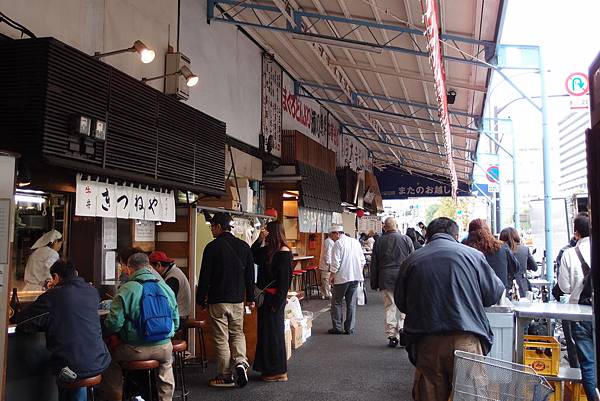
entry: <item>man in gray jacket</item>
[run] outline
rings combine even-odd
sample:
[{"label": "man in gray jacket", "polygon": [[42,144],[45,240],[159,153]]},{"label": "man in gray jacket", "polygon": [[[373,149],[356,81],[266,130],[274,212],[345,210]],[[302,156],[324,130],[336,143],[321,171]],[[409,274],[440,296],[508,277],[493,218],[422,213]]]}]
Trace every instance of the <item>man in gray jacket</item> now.
[{"label": "man in gray jacket", "polygon": [[397,231],[397,223],[394,217],[389,217],[385,220],[383,229],[384,233],[374,244],[371,257],[370,278],[371,288],[375,290],[381,290],[384,298],[385,318],[385,333],[389,341],[389,347],[395,347],[399,344],[400,332],[403,330],[405,314],[401,313],[399,319],[397,315],[399,312],[394,302],[394,290],[401,264],[408,255],[414,251],[414,247],[411,239],[407,236],[402,234]]},{"label": "man in gray jacket", "polygon": [[481,251],[457,243],[459,228],[453,220],[443,217],[430,222],[426,234],[427,244],[407,257],[402,264],[395,290],[395,302],[399,309],[406,314],[404,330],[408,340],[407,350],[411,361],[416,367],[412,398],[416,401],[447,401],[452,390],[454,351],[459,350],[486,355],[492,347],[493,335],[484,308],[499,302],[504,290],[504,285],[491,268]]}]

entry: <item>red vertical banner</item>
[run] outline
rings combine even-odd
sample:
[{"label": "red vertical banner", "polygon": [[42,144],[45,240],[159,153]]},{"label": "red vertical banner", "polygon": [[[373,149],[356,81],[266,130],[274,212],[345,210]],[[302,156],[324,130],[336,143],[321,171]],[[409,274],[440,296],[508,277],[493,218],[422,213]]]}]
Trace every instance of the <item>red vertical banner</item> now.
[{"label": "red vertical banner", "polygon": [[438,14],[437,0],[422,0],[421,4],[424,14],[424,20],[426,29],[425,33],[428,41],[429,60],[433,72],[437,98],[440,121],[444,136],[444,143],[452,187],[452,195],[455,199],[458,185],[456,171],[452,156],[452,151],[450,123],[446,93],[445,70],[442,60],[442,52],[439,33],[440,29],[438,22]]}]

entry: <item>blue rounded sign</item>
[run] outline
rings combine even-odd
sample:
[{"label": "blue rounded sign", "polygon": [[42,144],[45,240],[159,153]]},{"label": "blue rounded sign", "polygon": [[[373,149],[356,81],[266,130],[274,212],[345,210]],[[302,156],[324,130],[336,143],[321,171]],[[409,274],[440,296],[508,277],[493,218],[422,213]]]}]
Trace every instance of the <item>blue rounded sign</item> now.
[{"label": "blue rounded sign", "polygon": [[486,172],[486,176],[487,180],[493,183],[499,183],[499,166],[495,165],[493,165],[488,168]]}]

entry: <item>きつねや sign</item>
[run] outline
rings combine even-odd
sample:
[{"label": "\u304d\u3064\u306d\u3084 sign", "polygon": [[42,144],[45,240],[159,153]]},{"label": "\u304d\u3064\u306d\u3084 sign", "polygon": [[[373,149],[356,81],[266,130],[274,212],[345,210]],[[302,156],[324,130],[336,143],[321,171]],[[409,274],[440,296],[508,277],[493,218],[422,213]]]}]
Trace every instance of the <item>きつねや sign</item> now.
[{"label": "\u304d\u3064\u306d\u3084 sign", "polygon": [[161,192],[144,189],[130,185],[122,185],[111,183],[88,180],[77,177],[76,190],[76,202],[75,215],[80,216],[135,219],[149,221],[175,222],[175,201],[174,192]]}]

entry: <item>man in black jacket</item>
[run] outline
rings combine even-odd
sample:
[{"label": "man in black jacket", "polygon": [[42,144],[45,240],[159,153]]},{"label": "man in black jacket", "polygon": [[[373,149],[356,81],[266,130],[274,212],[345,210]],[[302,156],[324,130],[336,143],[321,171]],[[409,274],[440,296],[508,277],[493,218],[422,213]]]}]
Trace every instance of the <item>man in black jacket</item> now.
[{"label": "man in black jacket", "polygon": [[412,398],[417,401],[447,401],[452,390],[454,351],[459,350],[480,354],[488,354],[493,342],[493,334],[484,309],[498,302],[504,290],[504,285],[491,268],[481,251],[457,243],[459,228],[453,220],[442,217],[431,222],[427,228],[426,238],[427,244],[407,257],[401,265],[395,292],[395,301],[398,308],[406,314],[404,330],[408,340],[407,350],[411,361],[416,367]]},{"label": "man in black jacket", "polygon": [[405,316],[401,312],[398,318],[398,311],[394,302],[394,290],[401,264],[408,255],[414,251],[413,241],[407,236],[402,234],[397,231],[397,223],[394,217],[389,217],[385,219],[383,230],[386,232],[375,243],[372,251],[370,273],[370,280],[371,288],[375,290],[381,290],[383,294],[385,314],[385,333],[389,341],[388,346],[395,347],[399,344],[400,335],[403,329]]},{"label": "man in black jacket", "polygon": [[[240,388],[248,383],[247,370],[249,366],[246,354],[246,343],[243,330],[244,310],[244,299],[253,308],[254,264],[250,247],[247,243],[231,235],[232,219],[229,214],[220,212],[215,214],[210,221],[212,234],[216,238],[206,246],[203,253],[201,270],[198,282],[196,301],[200,308],[204,309],[208,303],[208,310],[213,322],[218,375],[209,381],[209,385],[215,387],[234,387],[236,383]],[[231,358],[235,362],[235,381],[232,375],[230,363]]]},{"label": "man in black jacket", "polygon": [[[50,267],[53,287],[41,295],[17,316],[17,333],[30,333],[41,331],[46,332],[46,345],[51,354],[51,368],[60,380],[78,380],[98,375],[108,367],[111,361],[110,355],[102,337],[100,321],[98,313],[99,297],[96,289],[77,276],[76,268],[69,261],[59,260]],[[60,400],[82,401],[87,399],[86,389],[64,390],[59,388]]]}]

